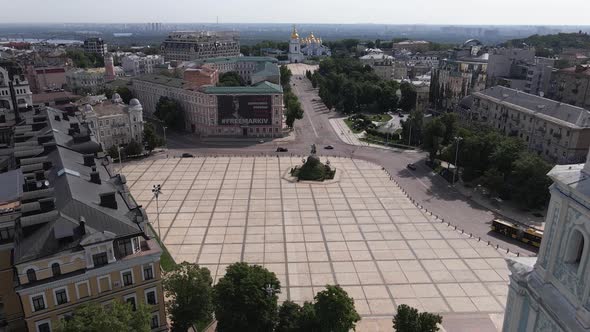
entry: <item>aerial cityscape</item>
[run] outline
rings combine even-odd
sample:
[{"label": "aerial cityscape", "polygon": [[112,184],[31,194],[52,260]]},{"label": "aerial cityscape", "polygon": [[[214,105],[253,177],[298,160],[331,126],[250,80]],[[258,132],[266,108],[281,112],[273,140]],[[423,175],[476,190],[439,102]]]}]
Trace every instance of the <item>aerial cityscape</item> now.
[{"label": "aerial cityscape", "polygon": [[6,0],[0,8],[0,332],[148,331],[253,331],[542,332],[590,331],[590,20],[590,4],[579,0],[476,3],[460,0],[408,3],[333,1],[286,3],[256,0],[246,3],[218,1],[77,1]]}]

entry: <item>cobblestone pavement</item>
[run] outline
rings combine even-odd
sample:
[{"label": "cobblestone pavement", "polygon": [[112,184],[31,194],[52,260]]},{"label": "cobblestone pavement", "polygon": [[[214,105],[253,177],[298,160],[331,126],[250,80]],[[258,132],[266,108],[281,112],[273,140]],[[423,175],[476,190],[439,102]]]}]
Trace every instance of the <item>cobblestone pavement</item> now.
[{"label": "cobblestone pavement", "polygon": [[330,162],[337,170],[338,176],[334,182],[327,184],[290,182],[283,178],[291,167],[302,162],[298,157],[224,157],[157,159],[127,164],[123,170],[134,197],[145,207],[156,230],[156,205],[151,192],[152,184],[162,184],[162,194],[159,199],[159,226],[164,242],[176,261],[196,262],[209,268],[216,281],[223,276],[226,266],[237,261],[260,264],[275,272],[282,283],[281,300],[289,299],[299,303],[310,299],[327,284],[340,284],[355,300],[355,306],[364,319],[359,329],[364,331],[391,330],[391,319],[397,306],[404,303],[419,309],[443,314],[451,328],[444,324],[447,331],[456,331],[469,322],[479,322],[482,331],[496,330],[503,314],[507,293],[508,271],[502,253],[449,227],[416,206],[379,166],[365,161],[330,156]]}]

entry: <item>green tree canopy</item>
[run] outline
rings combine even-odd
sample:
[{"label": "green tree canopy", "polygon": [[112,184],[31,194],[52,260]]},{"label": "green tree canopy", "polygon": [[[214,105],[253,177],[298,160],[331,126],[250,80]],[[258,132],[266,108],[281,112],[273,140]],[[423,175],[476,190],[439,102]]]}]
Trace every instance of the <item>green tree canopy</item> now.
[{"label": "green tree canopy", "polygon": [[212,278],[209,270],[196,264],[185,262],[178,264],[170,271],[165,273],[163,283],[167,300],[166,306],[172,322],[172,331],[185,332],[190,327],[195,324],[203,324],[211,321],[213,312],[212,297],[213,290],[212,285]]},{"label": "green tree canopy", "polygon": [[423,146],[429,153],[429,158],[432,163],[434,161],[440,148],[440,146],[444,138],[446,128],[444,124],[440,118],[435,118],[429,122],[424,126],[423,133]]},{"label": "green tree canopy", "polygon": [[159,136],[156,133],[154,128],[152,124],[148,122],[147,121],[144,125],[144,134],[143,132],[145,146],[148,151],[149,152],[153,151],[156,147],[161,146],[164,144],[163,139]]},{"label": "green tree canopy", "polygon": [[235,263],[227,267],[225,276],[221,278],[214,287],[213,300],[215,311],[215,316],[218,322],[217,332],[252,331],[268,332],[273,331],[278,321],[277,293],[280,292],[280,283],[275,274],[258,265],[249,265],[245,263]]},{"label": "green tree canopy", "polygon": [[397,313],[393,319],[393,328],[398,332],[434,332],[439,331],[437,324],[442,324],[442,317],[439,315],[433,314],[426,312],[419,313],[418,310],[402,303],[397,309]]},{"label": "green tree canopy", "polygon": [[85,331],[89,332],[120,331],[148,332],[151,331],[150,322],[150,309],[143,305],[138,305],[134,311],[130,304],[120,302],[116,300],[105,306],[99,303],[92,302],[87,304],[83,304],[75,308],[70,319],[64,319],[59,321],[56,331],[61,332],[72,332]]},{"label": "green tree canopy", "polygon": [[245,86],[245,83],[241,77],[237,72],[233,71],[229,71],[229,72],[222,73],[219,78],[219,83],[218,81],[217,86],[226,87]]},{"label": "green tree canopy", "polygon": [[297,97],[292,91],[289,90],[284,93],[284,97],[285,101],[284,100],[285,108],[286,124],[289,128],[293,128],[295,120],[303,118],[304,112],[302,107]]},{"label": "green tree canopy", "polygon": [[412,84],[408,82],[404,82],[400,85],[401,95],[401,100],[398,107],[407,112],[409,112],[415,108],[416,104],[417,94]]},{"label": "green tree canopy", "polygon": [[132,139],[127,145],[125,148],[125,155],[127,156],[131,156],[140,155],[143,151],[143,147],[136,141]]},{"label": "green tree canopy", "polygon": [[347,292],[338,285],[327,285],[326,290],[316,293],[314,307],[316,316],[320,331],[331,332],[347,332],[355,328],[356,322],[360,321],[360,317],[355,308],[353,299],[348,296]]},{"label": "green tree canopy", "polygon": [[290,89],[290,83],[292,75],[292,73],[290,69],[285,65],[282,65],[278,68],[280,68],[280,81],[283,88],[284,89]]},{"label": "green tree canopy", "polygon": [[117,88],[116,91],[118,93],[125,104],[129,104],[130,100],[133,98],[133,94],[132,92],[128,87],[124,86],[121,86]]},{"label": "green tree canopy", "polygon": [[172,129],[179,130],[184,130],[184,113],[180,104],[177,100],[172,99],[168,97],[162,96],[156,105],[156,110],[154,114],[157,118],[163,121],[167,127]]}]

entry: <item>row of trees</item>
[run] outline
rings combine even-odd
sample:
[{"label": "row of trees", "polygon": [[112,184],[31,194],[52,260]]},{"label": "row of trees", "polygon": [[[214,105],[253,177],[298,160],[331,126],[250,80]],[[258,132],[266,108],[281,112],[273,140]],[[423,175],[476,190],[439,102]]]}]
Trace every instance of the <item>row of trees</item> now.
[{"label": "row of trees", "polygon": [[80,68],[93,68],[104,67],[104,58],[101,54],[87,53],[80,49],[72,49],[65,52],[68,58],[72,59],[74,66]]},{"label": "row of trees", "polygon": [[[408,120],[404,121],[402,136],[406,139],[410,139],[413,144],[422,144],[423,148],[429,152],[429,159],[434,162],[437,158],[454,164],[457,156],[457,163],[462,169],[462,179],[467,182],[473,182],[483,184],[493,194],[505,199],[513,199],[521,206],[527,208],[538,208],[547,204],[549,197],[548,186],[552,183],[546,174],[552,167],[536,154],[528,151],[524,142],[516,137],[505,136],[490,128],[484,126],[472,127],[459,126],[455,114],[447,113],[431,120],[422,126],[423,118],[421,114],[413,112]],[[410,137],[410,123],[412,128]]]},{"label": "row of trees", "polygon": [[[401,104],[409,111],[415,104],[415,93],[409,84],[399,91],[401,86],[395,81],[383,80],[375,73],[371,67],[363,65],[358,59],[350,58],[338,58],[332,57],[324,60],[320,63],[318,71],[312,75],[312,84],[319,86],[319,95],[324,103],[329,109],[333,108],[345,114],[361,112],[380,112],[395,111]],[[401,92],[401,103],[398,96]]]},{"label": "row of trees", "polygon": [[244,81],[238,73],[234,71],[229,71],[231,72],[226,72],[221,74],[219,78],[219,83],[218,81],[217,86],[226,87],[245,86],[246,85]]},{"label": "row of trees", "polygon": [[176,130],[184,130],[184,113],[181,106],[180,102],[174,99],[162,95],[158,101],[154,115],[160,120],[169,128]]},{"label": "row of trees", "polygon": [[287,66],[283,65],[280,68],[281,83],[283,90],[283,97],[286,110],[285,109],[286,124],[289,128],[293,128],[295,120],[302,119],[303,117],[304,111],[297,97],[293,92],[290,85],[290,81],[292,76],[291,70]]}]

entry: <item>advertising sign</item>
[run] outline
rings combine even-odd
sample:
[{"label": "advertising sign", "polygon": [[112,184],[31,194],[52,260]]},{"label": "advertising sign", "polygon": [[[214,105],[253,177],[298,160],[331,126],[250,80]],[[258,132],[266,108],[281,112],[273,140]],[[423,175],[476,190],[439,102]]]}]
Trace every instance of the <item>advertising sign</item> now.
[{"label": "advertising sign", "polygon": [[252,126],[271,125],[272,117],[272,107],[271,96],[241,95],[232,96],[230,95],[221,95],[217,97],[218,105],[218,125],[229,125]]}]

